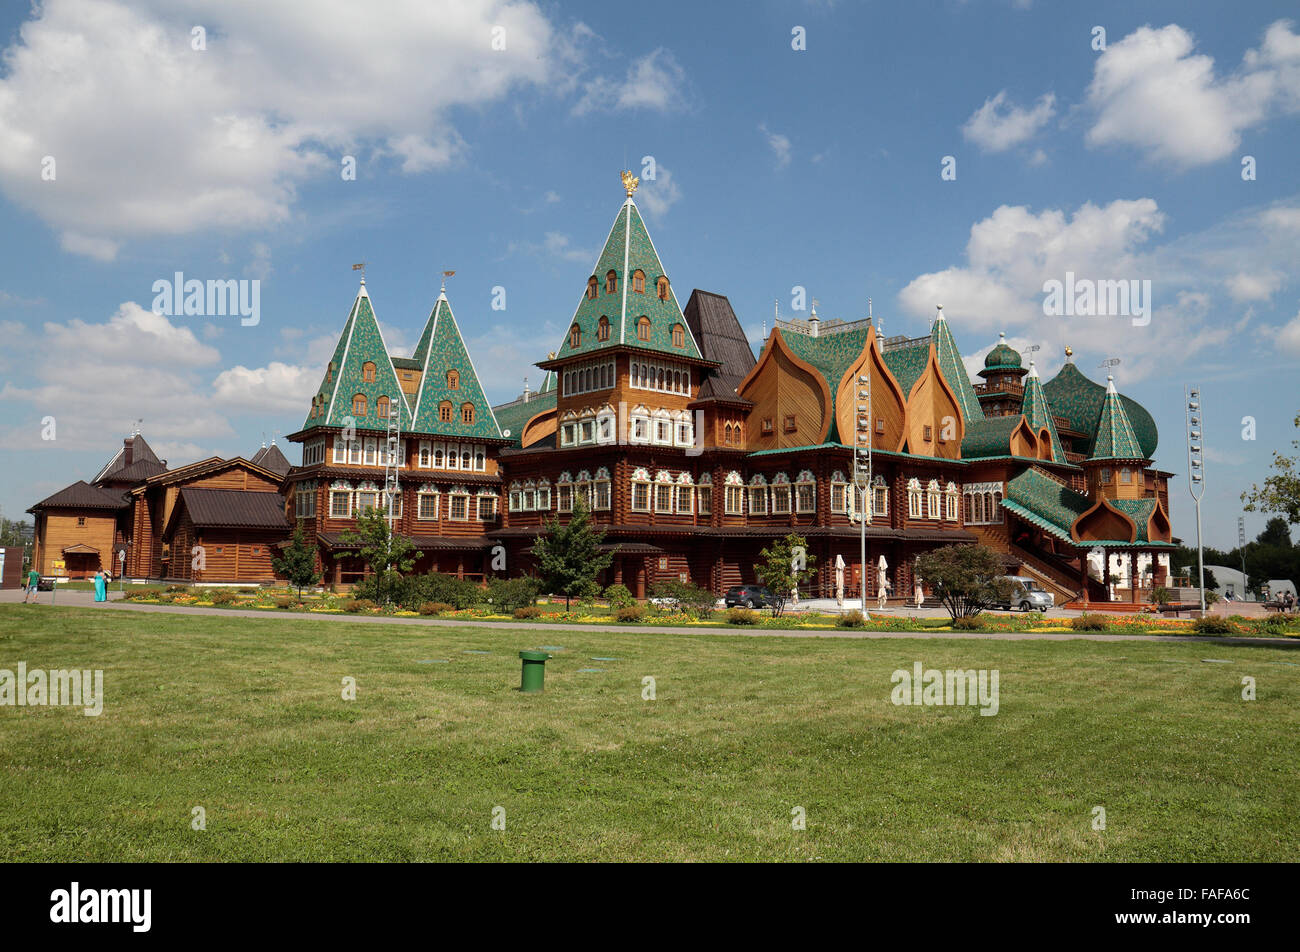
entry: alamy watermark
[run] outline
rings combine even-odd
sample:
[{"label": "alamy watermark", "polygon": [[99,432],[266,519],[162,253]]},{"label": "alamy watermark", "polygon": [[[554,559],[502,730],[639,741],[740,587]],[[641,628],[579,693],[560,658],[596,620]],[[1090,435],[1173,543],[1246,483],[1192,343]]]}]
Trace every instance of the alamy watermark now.
[{"label": "alamy watermark", "polygon": [[155,296],[151,308],[154,313],[170,317],[179,316],[241,316],[241,326],[255,326],[260,323],[260,279],[210,279],[205,282],[197,279],[185,280],[183,272],[174,272],[174,280],[158,279],[151,285]]},{"label": "alamy watermark", "polygon": [[890,694],[893,704],[903,706],[946,706],[979,705],[981,717],[997,715],[999,708],[999,669],[962,670],[924,669],[920,661],[914,663],[913,670],[896,669],[891,676],[891,681],[895,686]]},{"label": "alamy watermark", "polygon": [[61,706],[82,707],[84,715],[90,717],[99,716],[103,709],[103,671],[99,669],[69,670],[28,670],[25,662],[19,662],[16,671],[0,668],[0,706]]},{"label": "alamy watermark", "polygon": [[1131,317],[1133,326],[1147,326],[1151,319],[1152,281],[1148,279],[1093,280],[1085,278],[1077,279],[1073,271],[1067,271],[1064,282],[1054,279],[1043,282],[1043,311],[1046,316],[1060,317],[1064,316],[1105,317],[1112,316]]}]

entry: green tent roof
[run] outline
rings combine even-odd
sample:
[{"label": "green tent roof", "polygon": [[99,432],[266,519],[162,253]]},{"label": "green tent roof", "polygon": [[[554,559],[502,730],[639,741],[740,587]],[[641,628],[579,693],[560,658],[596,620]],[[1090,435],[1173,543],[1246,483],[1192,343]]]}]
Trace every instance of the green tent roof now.
[{"label": "green tent roof", "polygon": [[[388,421],[380,419],[376,409],[379,397],[387,397],[399,407],[402,430],[410,429],[411,413],[399,383],[364,283],[360,287],[346,323],[317,394],[324,402],[324,413],[306,418],[303,429],[319,426],[345,426],[350,418],[357,429],[386,430]],[[358,418],[354,413],[354,397],[359,394],[366,396],[366,413]],[[374,381],[365,380],[364,367],[368,362],[375,366]]]},{"label": "green tent roof", "polygon": [[[500,438],[500,431],[454,317],[447,296],[442,292],[430,314],[421,338],[425,352],[422,376],[415,411],[414,432],[464,438]],[[439,406],[445,401],[452,405],[452,420],[446,421],[439,419]],[[463,423],[462,408],[465,403],[474,405],[473,423]],[[458,375],[458,386],[452,390],[449,379],[451,370]]]},{"label": "green tent roof", "polygon": [[[619,211],[592,273],[596,280],[596,296],[590,299],[585,290],[572,320],[566,327],[558,358],[594,353],[621,345],[677,356],[701,358],[700,351],[683,315],[670,281],[667,299],[660,299],[657,292],[657,280],[666,273],[637,207],[629,196]],[[650,320],[650,339],[640,340],[637,333],[638,320],[643,316]],[[672,337],[673,327],[679,323],[684,331],[684,347],[674,347]],[[639,269],[645,276],[644,291],[634,291],[630,278]],[[598,328],[602,316],[611,324],[608,341],[599,340]],[[577,347],[572,346],[569,329],[575,323],[580,327],[581,337]],[[618,285],[614,292],[606,291],[606,274],[611,271],[615,273]]]},{"label": "green tent roof", "polygon": [[[1106,395],[1106,388],[1084,376],[1073,362],[1067,361],[1055,377],[1042,386],[1051,412],[1070,421],[1071,428],[1086,435],[1077,448],[1085,454],[1090,454]],[[1121,394],[1119,398],[1142,450],[1140,458],[1147,459],[1153,458],[1158,444],[1158,432],[1152,416],[1141,404]]]},{"label": "green tent roof", "polygon": [[1054,461],[1062,463],[1066,462],[1065,452],[1060,440],[1053,415],[1048,405],[1039,376],[1032,366],[1026,381],[1021,410],[1036,433],[1043,428],[1048,429],[1052,446]]},{"label": "green tent roof", "polygon": [[1137,460],[1146,458],[1120,398],[1113,385],[1113,380],[1108,378],[1108,385],[1096,431],[1091,456],[1092,460]]}]

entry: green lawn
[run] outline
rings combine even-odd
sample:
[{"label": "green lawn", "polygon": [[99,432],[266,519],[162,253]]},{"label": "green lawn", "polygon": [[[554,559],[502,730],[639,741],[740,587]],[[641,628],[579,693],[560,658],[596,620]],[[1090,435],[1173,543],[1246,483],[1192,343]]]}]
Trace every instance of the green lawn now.
[{"label": "green lawn", "polygon": [[[1269,860],[1300,860],[1300,651],[1212,644],[819,639],[392,626],[283,618],[197,617],[0,604],[0,668],[103,668],[107,698],[98,719],[69,708],[0,707],[0,851],[9,860]],[[890,673],[918,661],[935,668],[997,668],[1001,710],[981,717],[976,708],[894,706]],[[545,695],[519,695],[517,649],[539,645],[564,645],[548,665]],[[1241,700],[1241,677],[1256,678],[1258,700]],[[642,677],[657,678],[657,701],[642,700]],[[206,809],[207,831],[190,829],[194,806]],[[343,677],[356,678],[357,700],[340,698]],[[1096,805],[1106,809],[1106,832],[1091,829]],[[806,810],[807,830],[790,828],[795,806]],[[505,809],[506,830],[491,829],[496,806]]]}]

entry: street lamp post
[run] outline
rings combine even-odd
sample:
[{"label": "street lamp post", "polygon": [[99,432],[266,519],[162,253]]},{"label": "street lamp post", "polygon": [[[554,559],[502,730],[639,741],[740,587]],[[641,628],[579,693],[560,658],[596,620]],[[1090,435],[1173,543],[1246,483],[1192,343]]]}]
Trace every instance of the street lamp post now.
[{"label": "street lamp post", "polygon": [[1246,536],[1244,524],[1244,516],[1239,516],[1238,521],[1238,531],[1239,549],[1241,557],[1242,589],[1242,600],[1246,601],[1246,596],[1249,590],[1246,572]]},{"label": "street lamp post", "polygon": [[1200,609],[1203,617],[1206,611],[1201,512],[1201,502],[1204,492],[1204,447],[1200,387],[1185,387],[1188,458],[1188,489],[1195,503],[1200,601]]},{"label": "street lamp post", "polygon": [[870,377],[866,373],[858,376],[857,401],[854,432],[854,487],[860,498],[859,512],[860,530],[860,587],[863,616],[869,617],[866,605],[867,576],[866,571],[866,529],[870,484],[872,476],[871,403]]}]

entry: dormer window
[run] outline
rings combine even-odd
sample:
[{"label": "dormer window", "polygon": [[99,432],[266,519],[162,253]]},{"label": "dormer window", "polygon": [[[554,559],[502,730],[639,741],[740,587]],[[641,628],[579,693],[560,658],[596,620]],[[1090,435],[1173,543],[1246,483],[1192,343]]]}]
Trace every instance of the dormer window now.
[{"label": "dormer window", "polygon": [[598,279],[594,275],[589,278],[586,297],[590,300],[596,299],[598,292]]},{"label": "dormer window", "polygon": [[363,394],[357,394],[353,396],[352,405],[352,415],[358,417],[367,415],[367,397]]},{"label": "dormer window", "polygon": [[388,397],[384,396],[380,396],[376,402],[376,413],[380,420],[387,421],[390,415],[390,403]]},{"label": "dormer window", "polygon": [[447,371],[446,381],[447,379],[447,388],[450,390],[459,390],[459,372],[454,369]]},{"label": "dormer window", "polygon": [[605,287],[606,293],[617,293],[618,289],[618,284],[616,272],[612,269],[607,272],[606,276]]},{"label": "dormer window", "polygon": [[579,347],[581,343],[581,329],[576,323],[571,327],[570,334],[570,347],[575,348]]},{"label": "dormer window", "polygon": [[448,401],[442,401],[439,405],[438,417],[440,422],[452,422],[452,404]]},{"label": "dormer window", "polygon": [[462,422],[465,424],[473,424],[475,420],[475,410],[473,404],[468,402],[462,405],[461,410]]},{"label": "dormer window", "polygon": [[651,323],[648,317],[643,315],[638,319],[637,326],[637,337],[639,341],[649,342],[650,338]]},{"label": "dormer window", "polygon": [[376,365],[372,362],[368,361],[364,363],[362,368],[363,382],[372,383],[376,381]]},{"label": "dormer window", "polygon": [[657,295],[660,300],[667,300],[669,293],[669,282],[666,276],[660,276],[657,280]]},{"label": "dormer window", "polygon": [[598,328],[598,340],[603,342],[609,340],[610,328],[610,323],[607,317],[602,315],[599,321]]},{"label": "dormer window", "polygon": [[672,340],[673,346],[679,348],[684,347],[684,342],[685,332],[681,323],[673,326],[672,335]]},{"label": "dormer window", "polygon": [[634,272],[632,280],[632,290],[636,293],[644,293],[645,287],[645,275],[643,271],[639,269]]}]

